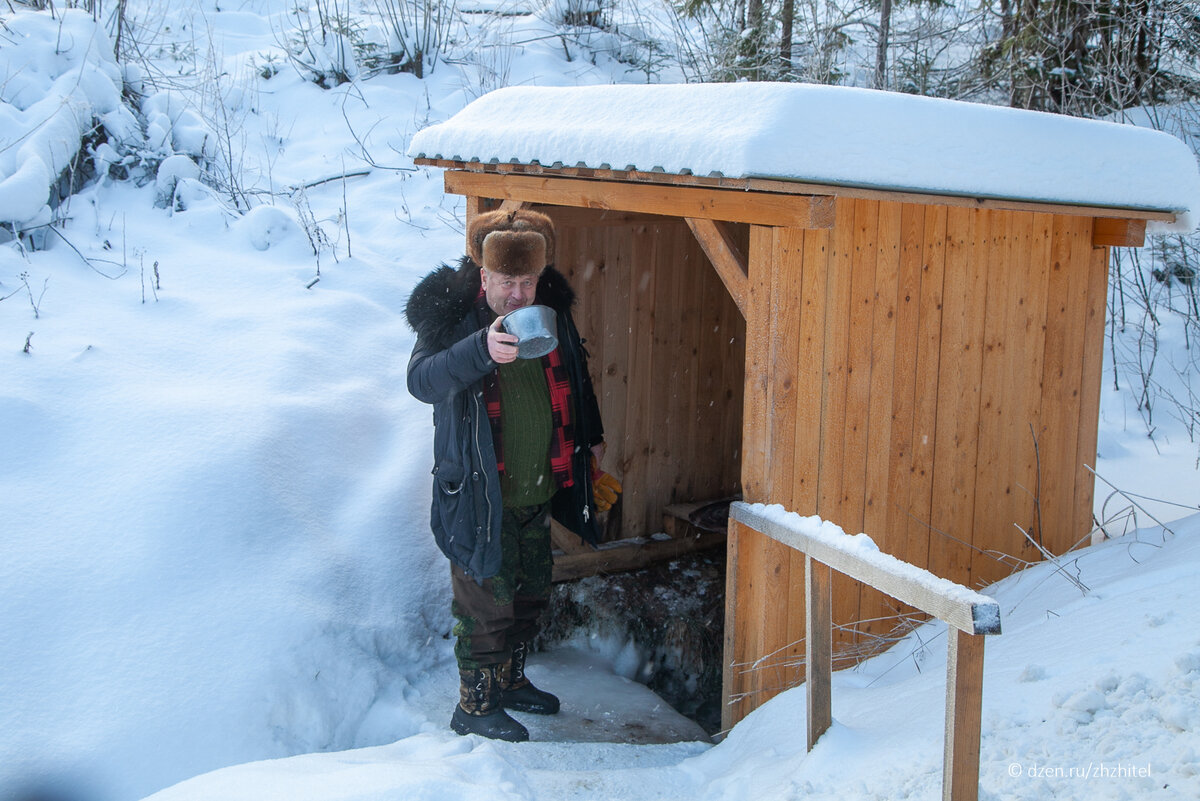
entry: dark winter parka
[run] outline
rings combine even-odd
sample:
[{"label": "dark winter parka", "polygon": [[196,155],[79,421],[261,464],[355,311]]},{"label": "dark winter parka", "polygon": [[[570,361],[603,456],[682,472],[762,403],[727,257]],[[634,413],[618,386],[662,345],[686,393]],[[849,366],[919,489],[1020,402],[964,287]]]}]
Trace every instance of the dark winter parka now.
[{"label": "dark winter parka", "polygon": [[[502,503],[496,455],[484,397],[484,379],[499,366],[489,357],[485,336],[493,317],[478,303],[481,287],[480,268],[465,255],[456,269],[443,265],[420,281],[407,302],[405,315],[418,337],[408,366],[407,384],[411,395],[434,406],[434,457],[431,525],[438,547],[453,562],[478,581],[496,575],[501,565],[500,538]],[[573,486],[559,489],[551,501],[553,518],[591,544],[598,541],[590,469],[590,447],[603,441],[602,423],[587,368],[585,351],[570,312],[576,296],[564,276],[548,266],[539,278],[535,301],[557,311],[559,348],[571,387],[571,422],[574,427]]]}]

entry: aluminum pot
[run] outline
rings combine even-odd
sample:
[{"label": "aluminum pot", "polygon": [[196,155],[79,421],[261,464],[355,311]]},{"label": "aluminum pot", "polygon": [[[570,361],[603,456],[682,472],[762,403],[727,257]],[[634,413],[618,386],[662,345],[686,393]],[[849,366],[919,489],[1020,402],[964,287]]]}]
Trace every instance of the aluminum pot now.
[{"label": "aluminum pot", "polygon": [[518,358],[529,359],[538,358],[547,354],[556,348],[558,344],[556,333],[557,327],[556,313],[552,308],[542,305],[531,305],[516,310],[506,315],[501,323],[505,331],[518,337]]}]

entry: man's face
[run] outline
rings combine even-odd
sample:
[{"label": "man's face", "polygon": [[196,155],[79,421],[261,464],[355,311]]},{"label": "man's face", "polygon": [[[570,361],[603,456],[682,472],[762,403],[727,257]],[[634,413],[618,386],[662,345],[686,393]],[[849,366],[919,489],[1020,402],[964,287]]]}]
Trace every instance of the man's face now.
[{"label": "man's face", "polygon": [[537,274],[509,275],[481,268],[481,281],[489,307],[498,315],[502,316],[525,306],[533,304],[535,298],[538,279]]}]

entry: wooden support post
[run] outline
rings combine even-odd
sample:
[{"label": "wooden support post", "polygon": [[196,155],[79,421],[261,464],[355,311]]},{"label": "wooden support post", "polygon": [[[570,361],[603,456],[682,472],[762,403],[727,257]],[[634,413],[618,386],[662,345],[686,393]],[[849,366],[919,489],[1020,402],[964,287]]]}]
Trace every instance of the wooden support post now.
[{"label": "wooden support post", "polygon": [[482,213],[488,210],[490,202],[488,198],[477,196],[470,196],[465,199],[467,223],[469,225],[472,219]]},{"label": "wooden support post", "polygon": [[686,221],[743,316],[746,317],[746,303],[748,264],[747,256],[742,253],[729,231],[727,225],[717,221],[700,218],[689,218]]},{"label": "wooden support post", "polygon": [[832,624],[832,584],[830,567],[806,555],[805,563],[807,743],[807,749],[811,751],[820,737],[831,726]]},{"label": "wooden support post", "polygon": [[[730,507],[730,532],[757,532],[805,554],[806,660],[808,750],[812,749],[821,735],[831,726],[832,625],[832,572],[836,570],[949,623],[943,787],[943,801],[977,801],[978,793],[984,659],[984,635],[1000,634],[1001,625],[999,605],[993,600],[880,552],[865,554],[849,546],[849,539],[836,526],[813,529],[797,516],[780,517],[770,508],[735,501]],[[726,633],[727,671],[731,665],[730,654],[746,653],[741,641],[731,642],[728,627]],[[727,609],[727,627],[738,616]]]},{"label": "wooden support post", "polygon": [[947,671],[945,738],[943,784],[943,801],[976,801],[978,795],[983,671],[984,665],[984,636],[967,633],[951,626],[948,630],[949,648]]},{"label": "wooden support post", "polygon": [[737,673],[740,669],[735,660],[741,650],[739,636],[744,639],[745,633],[737,628],[738,597],[739,542],[742,526],[731,518],[728,525],[727,548],[725,619],[723,630],[722,708],[721,730],[726,733],[745,715],[741,701],[734,698],[735,688],[739,686]]},{"label": "wooden support post", "polygon": [[468,196],[466,199],[466,206],[465,210],[466,214],[466,226],[469,228],[473,220],[479,215],[488,211],[492,210],[493,204],[490,198],[479,196]]}]

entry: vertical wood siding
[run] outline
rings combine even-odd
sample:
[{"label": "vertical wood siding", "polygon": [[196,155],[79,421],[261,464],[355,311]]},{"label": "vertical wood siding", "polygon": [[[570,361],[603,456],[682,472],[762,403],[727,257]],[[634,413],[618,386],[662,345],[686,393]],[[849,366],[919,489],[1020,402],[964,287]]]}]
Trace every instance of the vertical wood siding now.
[{"label": "vertical wood siding", "polygon": [[[1062,554],[1090,531],[1099,402],[1109,248],[1093,246],[1093,217],[1045,213],[838,197],[832,230],[737,224],[729,227],[749,261],[743,317],[682,218],[544,205],[558,226],[557,264],[578,292],[578,315],[607,429],[608,467],[625,482],[621,511],[608,522],[609,538],[658,532],[665,505],[734,494],[832,520],[851,533],[866,531],[884,551],[968,586],[985,586],[1040,556],[1039,547]],[[804,558],[742,526],[731,525],[728,549],[725,688],[727,726],[803,676]],[[861,654],[910,609],[838,575],[833,577],[833,614],[841,653]],[[488,204],[470,197],[469,215]]]},{"label": "vertical wood siding", "polygon": [[745,368],[745,322],[683,220],[627,214],[604,214],[551,207],[543,208],[556,221],[558,265],[577,293],[576,319],[590,356],[590,369],[604,419],[608,449],[605,464],[624,484],[620,520],[608,524],[609,538],[641,536],[661,531],[664,507],[672,503],[726,497],[740,490],[743,380]]},{"label": "vertical wood siding", "polygon": [[[834,230],[808,231],[754,226],[751,231],[742,482],[748,500],[778,503],[802,514],[818,514],[852,533],[864,531],[889,553],[968,586],[983,586],[1040,557],[1031,539],[1058,554],[1072,547],[1091,529],[1092,482],[1086,468],[1095,458],[1108,248],[1092,246],[1092,218],[838,198]],[[803,675],[803,558],[743,527],[730,543],[730,613],[727,726]],[[832,597],[838,648],[862,651],[904,611],[895,601],[838,576]]]}]

